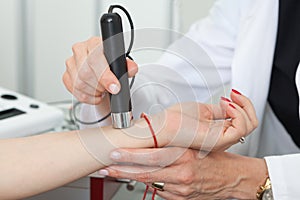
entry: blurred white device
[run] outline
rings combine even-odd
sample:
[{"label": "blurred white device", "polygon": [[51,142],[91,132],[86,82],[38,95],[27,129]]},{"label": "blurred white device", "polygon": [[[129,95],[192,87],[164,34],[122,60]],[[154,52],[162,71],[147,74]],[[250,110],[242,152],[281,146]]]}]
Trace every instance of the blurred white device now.
[{"label": "blurred white device", "polygon": [[58,126],[63,122],[64,117],[63,112],[59,109],[38,101],[26,96],[16,92],[5,89],[0,87],[0,138],[11,138],[27,136],[49,131]]}]

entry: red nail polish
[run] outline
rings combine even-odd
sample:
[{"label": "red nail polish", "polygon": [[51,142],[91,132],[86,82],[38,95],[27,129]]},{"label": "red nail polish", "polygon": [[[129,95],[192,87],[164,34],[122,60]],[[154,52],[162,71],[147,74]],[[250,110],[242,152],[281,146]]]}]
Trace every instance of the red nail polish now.
[{"label": "red nail polish", "polygon": [[229,106],[235,109],[237,108],[234,106],[234,105],[230,103]]},{"label": "red nail polish", "polygon": [[236,94],[240,95],[242,94],[238,91],[234,89],[232,89],[232,93],[233,92]]},{"label": "red nail polish", "polygon": [[225,97],[221,97],[221,100],[228,102],[231,102],[231,100]]}]

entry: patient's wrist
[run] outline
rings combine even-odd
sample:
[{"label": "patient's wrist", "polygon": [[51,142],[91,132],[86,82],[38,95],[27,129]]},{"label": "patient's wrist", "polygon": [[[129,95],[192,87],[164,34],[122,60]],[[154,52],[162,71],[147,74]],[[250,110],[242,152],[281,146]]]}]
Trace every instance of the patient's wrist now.
[{"label": "patient's wrist", "polygon": [[[134,125],[128,128],[124,129],[116,129],[111,126],[102,127],[90,129],[78,130],[78,136],[83,146],[90,155],[103,165],[107,166],[112,164],[112,160],[108,157],[109,153],[115,149],[122,148],[143,148],[154,147],[153,138],[148,126],[147,122],[143,119],[139,119],[134,122]],[[160,146],[164,146],[167,140],[164,136],[157,139],[160,145]]]}]

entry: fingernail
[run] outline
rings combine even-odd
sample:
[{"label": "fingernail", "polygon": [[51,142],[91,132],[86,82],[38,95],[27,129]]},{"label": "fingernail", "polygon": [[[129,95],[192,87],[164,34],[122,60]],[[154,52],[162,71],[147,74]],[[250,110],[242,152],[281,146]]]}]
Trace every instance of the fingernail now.
[{"label": "fingernail", "polygon": [[121,157],[121,153],[116,151],[113,151],[110,155],[111,159],[115,160],[119,160]]},{"label": "fingernail", "polygon": [[231,100],[225,97],[221,97],[221,100],[228,102],[231,102]]},{"label": "fingernail", "polygon": [[109,87],[109,89],[112,94],[116,94],[120,91],[120,87],[116,84],[110,84]]},{"label": "fingernail", "polygon": [[98,173],[99,175],[108,176],[109,174],[107,170],[103,169],[99,170]]},{"label": "fingernail", "polygon": [[235,109],[237,108],[234,106],[234,105],[230,103],[229,106]]},{"label": "fingernail", "polygon": [[232,93],[233,92],[236,94],[240,95],[242,94],[238,91],[234,89],[232,89]]}]

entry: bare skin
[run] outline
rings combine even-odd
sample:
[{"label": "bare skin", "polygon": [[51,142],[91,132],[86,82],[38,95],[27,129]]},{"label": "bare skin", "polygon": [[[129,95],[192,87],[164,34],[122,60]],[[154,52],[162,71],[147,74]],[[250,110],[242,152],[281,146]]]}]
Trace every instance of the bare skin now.
[{"label": "bare skin", "polygon": [[[187,149],[174,149],[174,152],[167,149],[161,149],[157,150],[149,149],[119,149],[116,154],[112,153],[111,158],[117,162],[127,162],[132,164],[138,164],[138,166],[115,165],[100,171],[102,173],[106,175],[122,178],[129,178],[138,180],[149,184],[154,181],[162,181],[166,183],[164,192],[158,192],[159,195],[167,199],[222,199],[235,197],[241,199],[255,199],[255,192],[262,183],[266,176],[267,172],[266,164],[263,159],[255,159],[222,152],[237,141],[241,136],[249,134],[258,124],[253,106],[247,98],[239,94],[231,93],[232,104],[240,113],[234,117],[243,119],[242,123],[235,123],[232,121],[217,121],[211,122],[201,119],[204,115],[210,119],[221,117],[216,114],[221,112],[210,113],[205,111],[214,110],[219,110],[212,107],[203,107],[199,110],[194,107],[183,106],[189,111],[184,114],[190,116],[190,120],[178,123],[185,128],[185,133],[195,136],[195,132],[205,132],[205,134],[201,134],[201,151],[214,151],[199,159],[198,154],[199,150]],[[105,114],[109,108],[104,103],[103,93],[107,92],[112,93],[117,92],[111,90],[109,86],[111,83],[118,85],[118,82],[108,69],[107,62],[103,54],[101,38],[92,38],[89,40],[75,45],[73,49],[73,55],[66,63],[67,69],[64,75],[64,82],[69,91],[82,102],[98,105]],[[137,64],[128,60],[128,69],[131,76],[137,73]],[[170,128],[172,132],[178,132],[178,127],[175,122],[179,122],[176,113],[173,113],[171,122],[176,125]],[[207,125],[205,126],[197,126],[197,123],[190,122],[198,113],[208,113],[208,115],[202,114],[197,120]],[[232,128],[231,134],[219,134],[223,128],[228,131]],[[112,155],[123,155],[117,159]],[[153,167],[157,170],[149,174],[149,169],[153,171]],[[96,50],[98,55],[92,53],[92,49]],[[190,129],[186,128],[191,124],[195,125]],[[228,118],[227,114],[223,114],[222,118]],[[173,142],[171,146],[181,146]],[[225,101],[222,103],[228,105],[229,102]],[[93,73],[81,73],[91,71]],[[184,144],[191,143],[190,140]],[[77,78],[77,73],[81,74]]]},{"label": "bare skin", "polygon": [[[0,199],[18,199],[30,196],[58,187],[87,175],[109,165],[113,164],[114,161],[109,157],[111,151],[115,148],[146,148],[153,147],[153,141],[147,125],[143,119],[138,119],[131,128],[127,129],[125,135],[124,130],[114,129],[110,126],[94,129],[88,129],[77,131],[58,133],[52,133],[29,137],[0,140],[1,149],[0,154]],[[210,124],[217,120],[223,120],[229,123],[219,123],[220,128],[216,140],[211,147],[205,146],[215,151],[226,148],[231,145],[238,142],[239,137],[247,135],[255,126],[255,124],[250,127],[248,122],[250,119],[245,120],[245,116],[253,112],[253,108],[246,106],[237,100],[234,104],[235,108],[228,105],[225,101],[219,105],[214,105],[195,103],[188,103],[176,105],[167,109],[163,112],[151,117],[156,136],[159,142],[159,147],[176,146],[187,148],[199,149],[204,143],[205,135],[212,134]],[[91,141],[98,141],[97,152],[98,160],[96,160],[94,155],[90,153],[89,148],[94,148],[88,144],[83,144],[81,139],[82,135],[90,137]],[[198,116],[191,112],[191,110],[205,111],[205,115]],[[198,129],[193,132],[189,131],[190,125],[197,125]],[[104,140],[98,140],[99,136],[103,136]],[[250,102],[246,97],[241,97],[244,99]],[[109,148],[107,148],[107,144],[110,144]],[[244,128],[248,126],[249,130]]]}]

